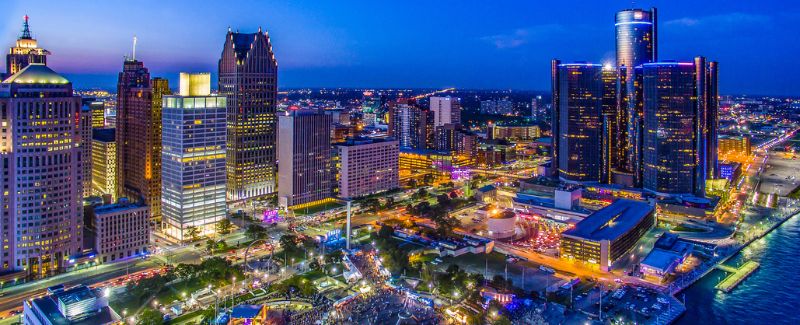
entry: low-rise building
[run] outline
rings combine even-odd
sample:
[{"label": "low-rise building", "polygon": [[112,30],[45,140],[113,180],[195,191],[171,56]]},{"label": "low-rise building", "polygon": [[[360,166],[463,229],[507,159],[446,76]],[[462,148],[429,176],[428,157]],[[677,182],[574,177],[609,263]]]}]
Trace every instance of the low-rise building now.
[{"label": "low-rise building", "polygon": [[150,213],[148,206],[132,203],[122,198],[118,203],[94,207],[94,216],[89,228],[95,232],[95,249],[101,262],[111,262],[121,259],[139,256],[147,253],[150,233],[149,221]]},{"label": "low-rise building", "polygon": [[674,273],[675,269],[688,257],[691,255],[693,246],[689,243],[680,240],[678,235],[665,232],[656,242],[653,248],[648,255],[644,258],[640,264],[640,269],[646,278],[658,281],[662,281],[667,276]]},{"label": "low-rise building", "polygon": [[619,199],[610,205],[595,212],[576,224],[573,228],[567,230],[561,234],[560,255],[562,259],[573,260],[586,263],[592,267],[597,267],[605,271],[610,270],[613,263],[633,248],[643,235],[655,225],[655,219],[654,208],[649,204],[645,202],[623,199]]},{"label": "low-rise building", "polygon": [[44,297],[26,300],[23,305],[22,323],[28,325],[63,325],[67,324],[80,325],[94,325],[123,324],[122,318],[108,305],[108,299],[97,290],[93,290],[83,284],[66,290],[63,285],[48,288],[47,293]]}]

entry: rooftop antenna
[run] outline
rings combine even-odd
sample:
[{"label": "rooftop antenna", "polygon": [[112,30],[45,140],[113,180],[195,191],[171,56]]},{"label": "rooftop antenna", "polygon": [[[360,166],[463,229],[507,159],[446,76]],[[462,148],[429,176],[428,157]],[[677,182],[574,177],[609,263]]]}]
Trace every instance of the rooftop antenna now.
[{"label": "rooftop antenna", "polygon": [[21,38],[26,39],[31,39],[31,33],[30,35],[29,25],[28,20],[29,22],[29,17],[28,15],[24,15],[24,19],[22,35]]},{"label": "rooftop antenna", "polygon": [[132,60],[135,61],[136,55],[136,50],[137,38],[134,34],[133,39]]}]

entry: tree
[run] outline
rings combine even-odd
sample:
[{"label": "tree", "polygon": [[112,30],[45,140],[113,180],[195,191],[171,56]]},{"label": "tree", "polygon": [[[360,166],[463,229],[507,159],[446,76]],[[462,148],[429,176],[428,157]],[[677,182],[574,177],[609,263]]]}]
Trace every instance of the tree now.
[{"label": "tree", "polygon": [[415,188],[417,185],[417,181],[415,179],[411,179],[410,181],[409,179],[408,186],[411,188]]},{"label": "tree", "polygon": [[220,221],[216,224],[216,228],[218,233],[223,235],[228,234],[230,233],[233,226],[230,220],[226,218]]},{"label": "tree", "polygon": [[197,241],[200,233],[200,231],[197,227],[193,226],[189,226],[191,227],[186,228],[186,233],[188,237],[189,237],[191,242]]},{"label": "tree", "polygon": [[215,249],[216,243],[213,239],[208,239],[206,242],[206,249],[209,253],[213,255],[213,250]]},{"label": "tree", "polygon": [[381,238],[386,239],[390,238],[393,234],[394,230],[392,226],[386,225],[382,225],[378,232],[378,237]]},{"label": "tree", "polygon": [[255,224],[250,224],[246,229],[245,231],[245,235],[252,240],[261,239],[265,237],[267,233],[265,228],[259,225]]},{"label": "tree", "polygon": [[422,179],[424,184],[427,185],[431,185],[435,179],[435,176],[432,174],[425,174]]},{"label": "tree", "polygon": [[289,252],[293,252],[297,250],[297,237],[294,235],[288,234],[284,234],[286,235],[282,235],[279,239],[279,242],[281,246],[285,251]]},{"label": "tree", "polygon": [[136,319],[136,325],[158,325],[163,324],[163,315],[156,310],[149,308],[145,308]]},{"label": "tree", "polygon": [[384,208],[388,209],[392,207],[394,205],[395,201],[394,197],[390,196],[385,199],[385,202]]}]

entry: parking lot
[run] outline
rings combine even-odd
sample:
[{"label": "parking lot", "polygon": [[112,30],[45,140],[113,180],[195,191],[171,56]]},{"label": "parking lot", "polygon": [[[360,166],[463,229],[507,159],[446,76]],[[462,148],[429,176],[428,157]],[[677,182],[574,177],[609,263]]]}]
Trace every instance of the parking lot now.
[{"label": "parking lot", "polygon": [[[613,291],[606,291],[603,298],[602,309],[605,317],[609,317],[618,321],[622,320],[626,322],[647,323],[654,321],[658,317],[667,313],[672,299],[648,288],[640,287],[623,286]],[[599,309],[599,301],[593,305]]]}]

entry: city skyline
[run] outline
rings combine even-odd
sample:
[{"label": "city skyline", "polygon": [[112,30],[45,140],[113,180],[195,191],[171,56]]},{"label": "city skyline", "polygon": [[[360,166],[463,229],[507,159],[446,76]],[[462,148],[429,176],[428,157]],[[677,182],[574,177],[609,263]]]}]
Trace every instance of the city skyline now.
[{"label": "city skyline", "polygon": [[[282,76],[279,87],[387,87],[434,88],[451,86],[462,88],[548,90],[549,59],[557,57],[566,61],[587,60],[596,63],[614,61],[613,26],[608,23],[618,8],[632,5],[626,2],[615,4],[574,3],[558,4],[538,4],[516,3],[514,11],[475,2],[454,6],[450,3],[396,5],[356,2],[342,5],[331,3],[247,4],[226,8],[207,3],[193,4],[190,16],[181,1],[164,4],[146,15],[141,11],[152,6],[117,10],[114,4],[90,1],[66,5],[45,0],[31,3],[11,2],[2,36],[9,43],[21,34],[23,14],[31,17],[31,33],[41,42],[40,46],[54,53],[48,63],[75,83],[76,88],[112,88],[123,55],[130,54],[132,36],[139,38],[137,57],[148,63],[155,76],[176,80],[179,71],[214,71],[224,33],[229,28],[246,32],[262,27],[273,39]],[[791,38],[789,24],[800,12],[798,5],[770,1],[753,4],[710,2],[697,4],[652,1],[634,4],[643,8],[657,6],[660,10],[660,60],[689,60],[701,54],[725,63],[720,78],[721,94],[792,95],[800,81],[780,77],[800,72],[789,63],[798,44],[784,41]],[[134,16],[160,22],[156,24],[142,24],[129,18]],[[474,62],[481,62],[482,68],[478,74],[470,68]],[[67,20],[70,12],[90,19]],[[202,25],[182,16],[203,17]],[[398,17],[407,23],[387,24]],[[578,4],[582,10],[568,11]],[[82,29],[87,33],[72,33]]]}]

